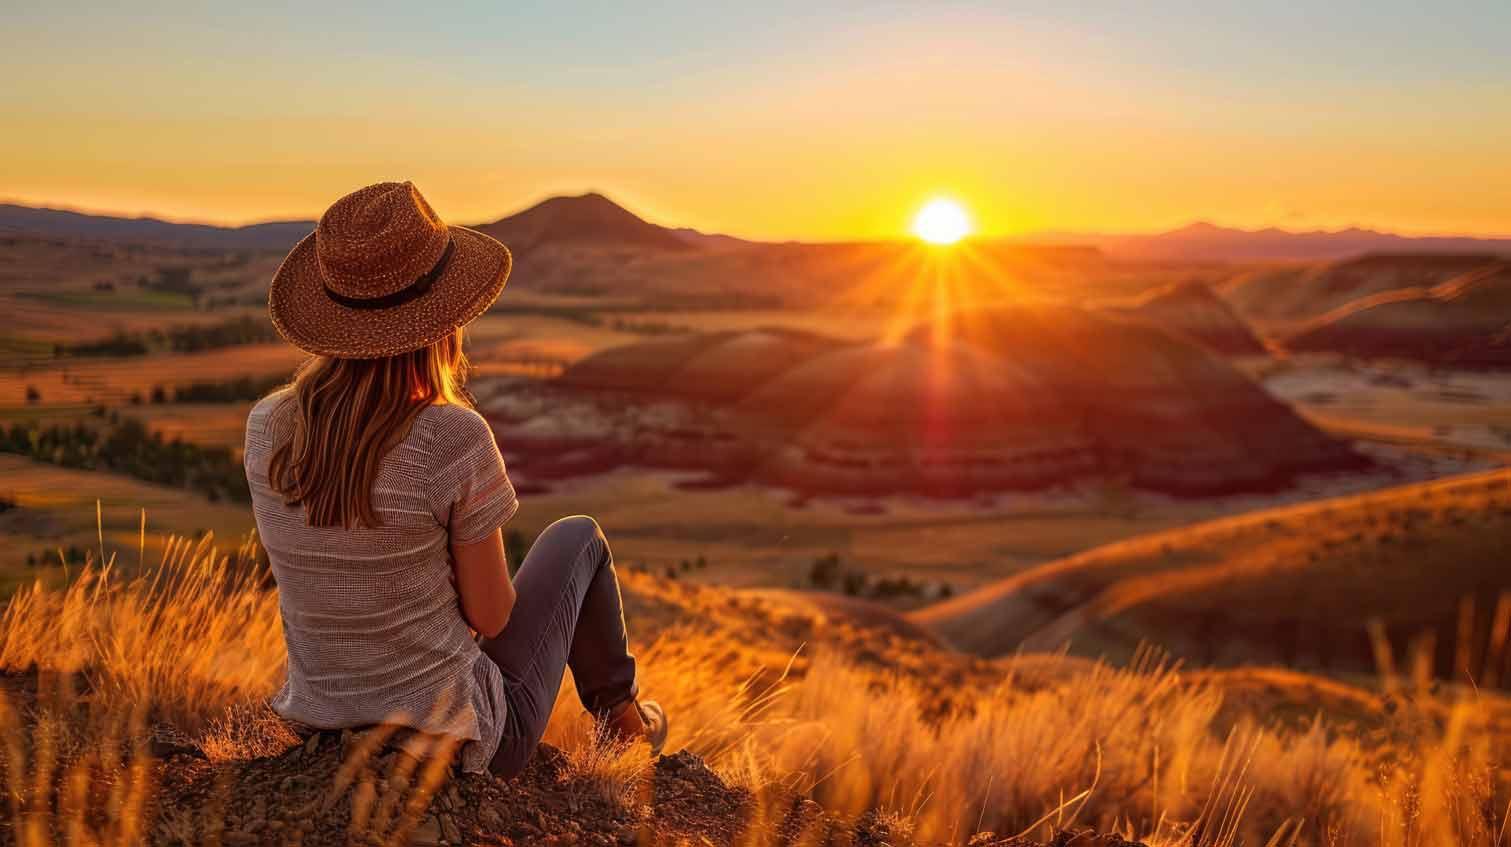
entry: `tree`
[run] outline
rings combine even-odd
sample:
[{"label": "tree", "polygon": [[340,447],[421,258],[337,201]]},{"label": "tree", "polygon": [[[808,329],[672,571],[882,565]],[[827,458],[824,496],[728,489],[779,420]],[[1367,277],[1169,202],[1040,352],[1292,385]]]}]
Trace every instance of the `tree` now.
[{"label": "tree", "polygon": [[810,569],[809,582],[815,587],[825,589],[832,589],[838,586],[840,578],[840,556],[836,553],[832,552],[814,560]]}]

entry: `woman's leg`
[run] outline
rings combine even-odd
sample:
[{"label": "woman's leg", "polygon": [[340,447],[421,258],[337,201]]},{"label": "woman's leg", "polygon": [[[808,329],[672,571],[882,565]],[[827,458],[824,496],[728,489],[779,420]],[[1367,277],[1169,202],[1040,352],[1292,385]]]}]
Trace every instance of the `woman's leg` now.
[{"label": "woman's leg", "polygon": [[503,676],[508,712],[501,744],[490,766],[494,773],[508,778],[520,773],[544,732],[566,667],[570,665],[579,697],[587,710],[600,713],[637,696],[635,659],[629,653],[619,588],[608,544],[598,524],[591,517],[573,516],[554,522],[541,533],[519,568],[514,581],[518,597],[506,628],[496,638],[483,640],[481,648],[499,667]]}]

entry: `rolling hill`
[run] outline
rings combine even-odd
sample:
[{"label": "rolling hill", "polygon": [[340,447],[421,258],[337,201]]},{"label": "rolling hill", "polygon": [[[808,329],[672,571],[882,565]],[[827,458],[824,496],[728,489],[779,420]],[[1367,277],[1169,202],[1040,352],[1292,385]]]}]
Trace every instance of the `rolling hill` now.
[{"label": "rolling hill", "polygon": [[1221,285],[1221,293],[1243,316],[1252,322],[1290,328],[1366,297],[1409,288],[1427,288],[1441,284],[1466,274],[1505,263],[1490,253],[1429,254],[1423,253],[1399,254],[1380,253],[1329,263],[1262,269],[1244,272]]},{"label": "rolling hill", "polygon": [[1053,650],[1068,644],[1073,654],[1128,660],[1144,642],[1157,645],[1196,665],[1274,664],[1333,672],[1369,673],[1377,669],[1376,646],[1369,634],[1370,621],[1379,620],[1396,652],[1393,661],[1404,668],[1406,644],[1414,642],[1439,676],[1452,677],[1468,668],[1482,685],[1507,680],[1506,629],[1511,623],[1511,575],[1505,568],[1506,539],[1511,537],[1511,471],[1499,471],[1251,513],[1113,544],[1029,569],[997,583],[912,613],[915,621],[933,629],[958,647],[987,655]]}]

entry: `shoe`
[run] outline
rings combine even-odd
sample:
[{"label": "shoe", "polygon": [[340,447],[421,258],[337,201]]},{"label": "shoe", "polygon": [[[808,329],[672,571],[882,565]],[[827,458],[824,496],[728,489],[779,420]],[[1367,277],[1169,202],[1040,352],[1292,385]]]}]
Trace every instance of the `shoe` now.
[{"label": "shoe", "polygon": [[642,738],[650,745],[652,756],[659,756],[664,748],[669,732],[669,723],[664,709],[655,701],[641,701],[632,699],[601,717],[600,722],[610,737],[627,738]]},{"label": "shoe", "polygon": [[650,746],[652,757],[659,757],[666,743],[669,733],[669,721],[663,707],[655,701],[648,700],[643,702],[636,701],[636,706],[645,725],[645,737]]}]

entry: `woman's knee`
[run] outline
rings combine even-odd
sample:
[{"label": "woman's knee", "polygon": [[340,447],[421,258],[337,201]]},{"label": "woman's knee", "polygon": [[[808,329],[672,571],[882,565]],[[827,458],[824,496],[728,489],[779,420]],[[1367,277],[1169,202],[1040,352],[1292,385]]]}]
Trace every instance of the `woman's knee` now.
[{"label": "woman's knee", "polygon": [[595,519],[586,515],[574,515],[559,519],[548,526],[541,534],[541,539],[550,538],[557,543],[569,543],[579,546],[595,540],[605,540],[602,529]]}]

